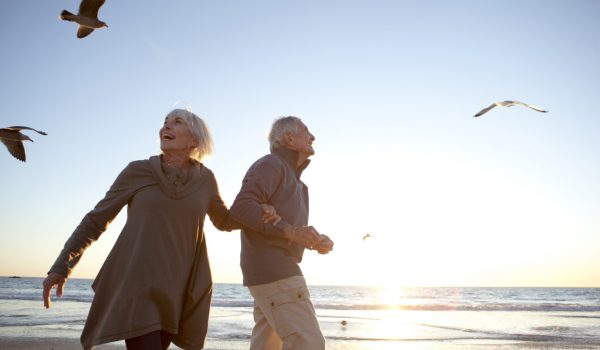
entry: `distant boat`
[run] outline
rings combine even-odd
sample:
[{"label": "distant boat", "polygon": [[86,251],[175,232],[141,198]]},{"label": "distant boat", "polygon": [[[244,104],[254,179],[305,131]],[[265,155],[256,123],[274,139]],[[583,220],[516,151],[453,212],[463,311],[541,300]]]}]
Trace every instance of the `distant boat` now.
[{"label": "distant boat", "polygon": [[19,276],[11,276],[8,278],[22,278]]}]

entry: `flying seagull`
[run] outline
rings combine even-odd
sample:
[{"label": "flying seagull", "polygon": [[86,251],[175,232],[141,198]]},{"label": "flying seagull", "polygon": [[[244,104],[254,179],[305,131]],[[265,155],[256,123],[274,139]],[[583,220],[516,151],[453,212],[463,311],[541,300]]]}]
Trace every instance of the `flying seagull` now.
[{"label": "flying seagull", "polygon": [[1,128],[0,131],[0,141],[6,146],[8,150],[13,156],[21,161],[25,162],[26,158],[24,147],[22,141],[27,140],[33,142],[33,140],[26,135],[21,133],[20,130],[32,130],[38,133],[44,135],[48,135],[44,132],[29,127],[21,126],[11,126],[13,127]]},{"label": "flying seagull", "polygon": [[79,24],[77,35],[78,38],[84,38],[94,31],[94,29],[98,29],[104,27],[108,27],[105,22],[98,20],[98,14],[100,7],[104,4],[105,0],[82,0],[80,4],[78,14],[75,15],[64,9],[60,15],[60,19],[75,22]]},{"label": "flying seagull", "polygon": [[474,117],[478,117],[484,114],[496,106],[511,107],[516,104],[524,106],[539,112],[546,113],[547,111],[531,105],[518,101],[503,101],[499,102],[496,102],[489,106],[490,107],[485,108],[476,114]]},{"label": "flying seagull", "polygon": [[372,236],[371,234],[367,233],[367,234],[363,236],[362,240],[366,240],[367,238],[371,238]]}]

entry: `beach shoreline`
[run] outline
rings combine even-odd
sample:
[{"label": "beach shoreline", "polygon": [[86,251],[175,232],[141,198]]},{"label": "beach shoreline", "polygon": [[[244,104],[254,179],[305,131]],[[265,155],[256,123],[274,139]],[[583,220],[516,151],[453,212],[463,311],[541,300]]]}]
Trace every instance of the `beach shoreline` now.
[{"label": "beach shoreline", "polygon": [[[311,286],[311,294],[328,350],[561,350],[566,349],[577,350],[600,349],[600,298],[600,289],[562,288],[404,288],[393,291],[366,287],[347,287]],[[44,309],[41,302],[41,280],[37,278],[0,278],[0,349],[82,349],[79,340],[92,300],[91,280],[71,280],[68,294],[56,300],[52,308]],[[246,288],[238,284],[214,284],[213,296],[205,350],[248,350],[253,326],[253,300]],[[124,340],[96,347],[100,349],[125,349]]]}]

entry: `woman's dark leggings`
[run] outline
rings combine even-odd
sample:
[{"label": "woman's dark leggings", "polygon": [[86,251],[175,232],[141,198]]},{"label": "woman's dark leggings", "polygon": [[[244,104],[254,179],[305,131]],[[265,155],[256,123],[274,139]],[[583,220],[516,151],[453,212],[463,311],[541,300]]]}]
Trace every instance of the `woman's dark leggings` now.
[{"label": "woman's dark leggings", "polygon": [[159,330],[152,332],[133,338],[125,339],[126,347],[129,350],[166,350],[169,346],[171,342],[171,334],[164,331]]}]

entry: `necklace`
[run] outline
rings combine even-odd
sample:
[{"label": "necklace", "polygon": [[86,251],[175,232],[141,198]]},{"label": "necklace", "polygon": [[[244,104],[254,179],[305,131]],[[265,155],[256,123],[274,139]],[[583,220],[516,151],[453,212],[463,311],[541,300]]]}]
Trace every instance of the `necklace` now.
[{"label": "necklace", "polygon": [[190,170],[183,167],[174,166],[165,161],[161,161],[161,166],[163,173],[168,181],[170,185],[174,186],[177,188],[183,187],[187,183],[189,176]]}]

